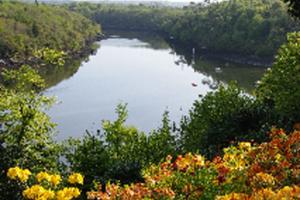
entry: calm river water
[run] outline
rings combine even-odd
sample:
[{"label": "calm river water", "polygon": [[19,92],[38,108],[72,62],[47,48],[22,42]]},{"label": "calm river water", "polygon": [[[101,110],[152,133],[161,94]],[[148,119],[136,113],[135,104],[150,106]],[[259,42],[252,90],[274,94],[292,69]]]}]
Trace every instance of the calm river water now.
[{"label": "calm river water", "polygon": [[180,55],[161,38],[156,36],[139,33],[116,33],[98,43],[100,47],[94,55],[89,56],[88,60],[83,61],[52,72],[45,72],[46,79],[51,87],[45,91],[46,95],[57,97],[58,103],[48,112],[53,120],[57,124],[58,134],[57,139],[61,140],[71,137],[81,137],[87,130],[94,132],[101,127],[101,121],[105,119],[112,120],[116,119],[115,109],[118,103],[128,103],[129,116],[127,121],[127,125],[133,125],[143,131],[147,132],[160,126],[163,112],[168,110],[172,121],[178,122],[183,114],[187,114],[196,99],[215,88],[217,83],[226,83],[231,80],[237,80],[242,87],[249,91],[264,72],[264,68],[237,65],[220,61],[214,61],[199,57],[194,58],[191,50],[186,56]]}]

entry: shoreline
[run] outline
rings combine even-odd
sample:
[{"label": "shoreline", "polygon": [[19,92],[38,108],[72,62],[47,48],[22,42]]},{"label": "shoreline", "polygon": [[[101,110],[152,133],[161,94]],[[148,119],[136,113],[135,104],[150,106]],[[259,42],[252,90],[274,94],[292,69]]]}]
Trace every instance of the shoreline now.
[{"label": "shoreline", "polygon": [[199,57],[203,56],[209,58],[221,60],[238,64],[243,64],[256,67],[264,67],[264,68],[273,66],[272,65],[274,60],[274,56],[264,57],[260,57],[252,55],[245,55],[234,53],[228,53],[220,51],[216,51],[204,48],[195,47],[195,46],[182,43],[182,42],[164,37],[165,40],[169,43],[171,48],[173,48],[176,52],[176,49],[181,49],[187,53],[188,53],[190,57],[193,56]]},{"label": "shoreline", "polygon": [[[221,60],[238,64],[243,64],[258,67],[268,67],[272,66],[274,59],[274,55],[272,56],[259,57],[254,55],[244,55],[236,53],[227,53],[225,52],[208,49],[196,47],[194,45],[182,43],[182,42],[175,39],[171,39],[169,35],[167,33],[157,30],[147,30],[141,29],[137,30],[133,29],[121,29],[114,27],[103,27],[104,32],[118,31],[141,32],[141,33],[156,34],[160,36],[168,43],[169,43],[170,47],[176,50],[178,48],[185,50],[186,52],[190,52],[190,57],[192,54],[193,48],[195,48],[195,55],[198,56],[204,56]],[[107,38],[106,34],[103,38]]]},{"label": "shoreline", "polygon": [[[13,69],[21,67],[23,65],[29,65],[34,68],[35,68],[43,64],[44,63],[37,59],[32,56],[28,56],[27,58],[22,58],[22,60],[19,60],[17,61],[12,58],[0,58],[0,72],[1,72],[3,68],[9,68]],[[65,63],[67,63],[74,59],[77,59],[82,57],[86,55],[86,54],[90,54],[97,49],[93,49],[93,46],[92,46],[95,42],[99,41],[104,38],[104,37],[103,33],[98,33],[95,37],[87,39],[86,42],[86,44],[80,51],[76,52],[71,52],[71,54],[68,54],[66,58],[65,59]]]}]

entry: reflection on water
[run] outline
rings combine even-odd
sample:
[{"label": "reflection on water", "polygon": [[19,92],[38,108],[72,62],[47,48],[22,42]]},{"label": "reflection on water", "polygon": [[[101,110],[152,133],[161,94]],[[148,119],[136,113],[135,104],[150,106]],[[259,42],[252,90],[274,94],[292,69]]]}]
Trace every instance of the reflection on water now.
[{"label": "reflection on water", "polygon": [[42,72],[50,87],[45,94],[57,96],[61,102],[49,111],[50,116],[58,125],[59,134],[57,139],[61,140],[70,136],[79,137],[83,135],[86,129],[94,132],[101,127],[101,119],[115,120],[114,109],[118,103],[123,102],[128,103],[129,116],[128,123],[136,126],[140,129],[147,132],[159,126],[161,117],[165,110],[169,110],[171,120],[178,122],[182,115],[186,114],[199,95],[203,95],[217,87],[217,83],[222,82],[226,83],[232,80],[237,80],[240,85],[250,91],[265,69],[246,66],[241,66],[219,61],[213,61],[203,58],[192,56],[192,50],[190,54],[182,51],[171,49],[167,42],[160,37],[142,33],[114,32],[112,36],[100,42],[101,47],[95,55],[91,55],[88,61],[84,62],[77,60],[63,68],[46,69]]},{"label": "reflection on water", "polygon": [[[120,31],[109,31],[105,33],[110,39],[113,38],[125,39],[132,42],[130,45],[134,46],[134,41],[139,41],[139,45],[141,45],[145,47],[146,49],[147,47],[149,48],[157,50],[166,50],[170,49],[170,45],[161,37],[158,35],[150,33],[142,32],[138,32]],[[104,42],[105,44],[105,41],[102,41],[102,43]]]},{"label": "reflection on water", "polygon": [[38,69],[40,75],[42,76],[46,83],[46,87],[49,88],[50,88],[60,83],[61,81],[66,80],[73,76],[75,74],[76,74],[79,68],[83,62],[88,62],[89,60],[89,55],[82,55],[82,57],[74,59],[69,61],[63,66],[53,66],[49,67],[43,66]]},{"label": "reflection on water", "polygon": [[254,88],[256,83],[260,78],[263,74],[265,72],[265,68],[252,66],[247,66],[245,65],[243,66],[231,63],[230,64],[228,63],[216,60],[212,61],[213,60],[208,60],[204,58],[198,58],[193,65],[193,67],[195,70],[200,72],[208,76],[210,76],[216,81],[220,82],[227,83],[234,80],[235,81],[243,88],[248,92],[251,93],[251,92]]},{"label": "reflection on water", "polygon": [[261,78],[266,70],[266,67],[262,66],[256,66],[244,64],[239,64],[230,62],[217,58],[217,56],[207,54],[201,55],[193,54],[193,49],[188,49],[175,45],[171,45],[173,50],[172,53],[178,55],[179,57],[175,63],[179,65],[182,63],[187,64],[193,68],[196,71],[212,78],[212,82],[217,83],[228,83],[232,81],[236,81],[239,85],[241,87],[247,91],[247,92],[251,93],[255,86],[257,81]]}]

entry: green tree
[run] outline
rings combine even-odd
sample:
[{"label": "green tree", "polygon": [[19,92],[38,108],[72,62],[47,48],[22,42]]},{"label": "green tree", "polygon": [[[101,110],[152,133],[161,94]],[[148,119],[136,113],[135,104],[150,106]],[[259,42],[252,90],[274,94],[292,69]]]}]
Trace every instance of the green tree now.
[{"label": "green tree", "polygon": [[168,155],[175,155],[176,149],[175,136],[172,135],[170,123],[167,112],[163,114],[162,126],[156,130],[152,131],[148,136],[144,133],[139,131],[134,127],[125,125],[127,117],[127,110],[126,105],[121,104],[116,107],[116,112],[118,116],[115,121],[104,120],[102,124],[103,134],[93,135],[87,133],[83,140],[77,140],[71,139],[65,147],[65,154],[70,166],[71,170],[81,172],[87,176],[86,183],[90,190],[94,181],[99,181],[103,183],[106,181],[119,181],[123,184],[131,183],[138,181],[142,181],[142,169],[154,163],[158,163]]},{"label": "green tree", "polygon": [[288,42],[282,46],[279,50],[272,68],[265,74],[261,81],[257,90],[257,96],[264,102],[273,106],[279,115],[280,115],[286,120],[294,123],[300,121],[300,105],[299,101],[300,97],[300,33],[289,33],[288,36]]},{"label": "green tree", "polygon": [[230,0],[217,3],[203,4],[195,4],[182,8],[154,7],[143,5],[99,5],[83,3],[69,5],[69,9],[78,12],[100,24],[107,29],[134,30],[152,32],[156,32],[185,46],[217,52],[243,55],[255,57],[272,57],[283,42],[285,42],[286,33],[299,29],[299,25],[288,15],[285,4],[280,0]]},{"label": "green tree", "polygon": [[[94,23],[78,13],[71,12],[61,6],[52,6],[45,4],[40,4],[38,7],[33,4],[13,1],[4,1],[0,5],[0,54],[4,60],[10,60],[10,64],[18,66],[22,63],[29,63],[32,67],[34,64],[39,65],[41,60],[33,58],[35,52],[47,48],[53,52],[48,51],[49,53],[66,52],[65,58],[71,59],[75,55],[77,55],[86,49],[97,37],[100,31],[100,26]],[[57,63],[50,63],[55,65]]]},{"label": "green tree", "polygon": [[200,100],[195,101],[194,105],[189,114],[190,115],[184,117],[181,123],[180,138],[181,148],[183,152],[199,152],[209,157],[213,157],[217,154],[222,154],[222,148],[232,143],[230,142],[254,139],[257,141],[265,140],[266,136],[252,133],[258,133],[265,121],[269,111],[259,104],[251,97],[247,95],[235,84],[232,84],[227,87],[221,86],[217,91],[208,93],[207,95]]},{"label": "green tree", "polygon": [[[3,75],[4,75],[6,81],[11,81],[10,86],[14,86],[16,87],[7,88],[3,86],[0,86],[0,122],[1,126],[0,133],[0,188],[1,198],[10,199],[18,199],[19,192],[18,187],[22,187],[22,185],[11,184],[5,175],[9,167],[19,166],[25,168],[29,168],[33,171],[40,171],[45,170],[54,171],[58,170],[59,164],[59,153],[60,149],[58,145],[53,141],[52,137],[55,125],[49,121],[51,120],[44,111],[46,109],[52,104],[53,100],[37,92],[44,84],[35,71],[26,66],[22,66],[19,70],[5,71]],[[34,86],[31,90],[28,86]]]}]

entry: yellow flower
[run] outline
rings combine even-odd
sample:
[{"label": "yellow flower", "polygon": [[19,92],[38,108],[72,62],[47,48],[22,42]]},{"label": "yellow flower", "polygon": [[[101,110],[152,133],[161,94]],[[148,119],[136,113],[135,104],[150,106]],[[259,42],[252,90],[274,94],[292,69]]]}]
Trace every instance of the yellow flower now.
[{"label": "yellow flower", "polygon": [[277,153],[275,156],[275,159],[276,163],[280,163],[283,157],[282,158],[281,154]]},{"label": "yellow flower", "polygon": [[255,188],[264,188],[273,187],[276,183],[276,178],[271,175],[266,173],[260,172],[261,173],[257,173],[254,177],[251,183],[254,189]]},{"label": "yellow flower", "polygon": [[277,198],[277,197],[276,193],[269,188],[264,188],[264,189],[256,191],[256,192],[252,194],[251,199],[271,199],[269,200],[275,199],[280,200],[278,199],[282,200],[281,198]]},{"label": "yellow flower", "polygon": [[36,178],[38,182],[43,182],[41,181],[45,180],[49,182],[51,181],[51,177],[48,173],[44,172],[41,172],[37,174],[36,177]]},{"label": "yellow flower", "polygon": [[21,173],[21,169],[18,167],[13,167],[15,168],[10,168],[7,173],[7,175],[10,179],[14,179],[14,180],[18,178],[19,174]]},{"label": "yellow flower", "polygon": [[29,177],[31,174],[31,172],[27,169],[23,170],[22,170],[20,175],[19,178],[21,182],[26,182],[29,178]]},{"label": "yellow flower", "polygon": [[57,200],[70,200],[74,198],[77,198],[80,194],[80,192],[78,188],[75,188],[71,187],[69,188],[64,188],[64,189],[57,192],[56,197]]},{"label": "yellow flower", "polygon": [[28,188],[27,189],[23,191],[22,195],[27,199],[38,200],[47,200],[54,199],[55,195],[55,193],[54,192],[50,190],[46,190],[46,189],[39,185],[33,185],[32,187]]},{"label": "yellow flower", "polygon": [[55,193],[54,192],[50,190],[46,190],[43,195],[44,198],[47,199],[53,199],[55,197]]},{"label": "yellow flower", "polygon": [[81,174],[77,173],[73,173],[73,174],[69,176],[68,181],[69,183],[74,184],[79,183],[77,184],[82,184],[83,186],[83,176]]},{"label": "yellow flower", "polygon": [[251,148],[251,143],[249,142],[240,142],[239,144],[239,148],[244,150],[249,151]]},{"label": "yellow flower", "polygon": [[240,200],[245,200],[250,198],[245,194],[241,193],[230,193],[232,194],[228,194],[223,196],[218,196],[217,195],[216,200],[235,200],[233,199]]},{"label": "yellow flower", "polygon": [[61,176],[59,175],[52,175],[51,177],[51,181],[52,185],[56,186],[60,183],[61,179]]},{"label": "yellow flower", "polygon": [[27,169],[24,170],[18,167],[13,167],[15,168],[10,168],[7,173],[7,176],[12,179],[14,180],[18,179],[22,182],[26,182],[29,178],[29,177],[31,174],[31,172]]},{"label": "yellow flower", "polygon": [[205,165],[205,158],[203,156],[199,155],[195,155],[193,159],[196,165],[196,166],[200,167]]}]

